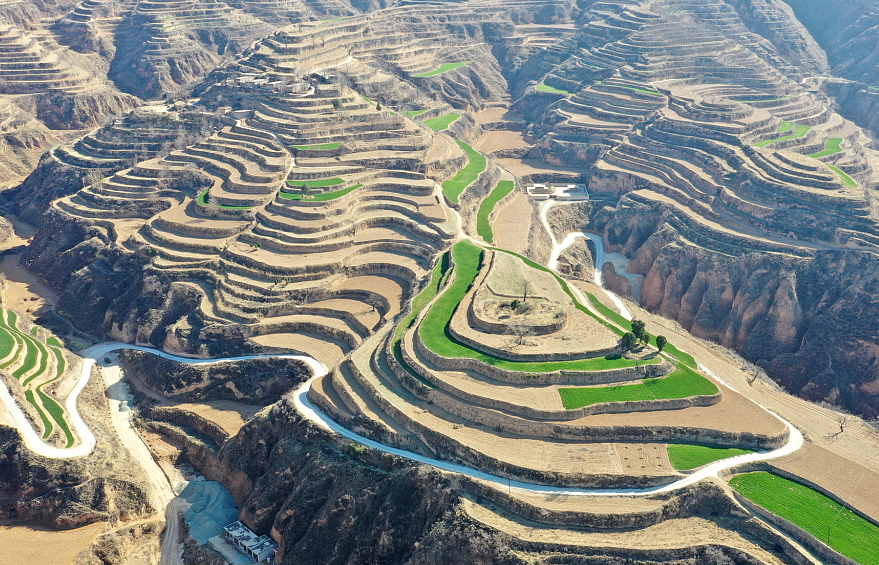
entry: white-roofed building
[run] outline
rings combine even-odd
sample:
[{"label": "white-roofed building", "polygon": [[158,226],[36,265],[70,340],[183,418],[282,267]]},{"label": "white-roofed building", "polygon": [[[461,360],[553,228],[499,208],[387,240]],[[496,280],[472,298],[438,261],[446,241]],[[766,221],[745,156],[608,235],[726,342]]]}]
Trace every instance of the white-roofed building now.
[{"label": "white-roofed building", "polygon": [[278,548],[278,544],[268,536],[264,535],[258,536],[238,520],[224,527],[224,537],[244,553],[258,562],[272,562]]}]

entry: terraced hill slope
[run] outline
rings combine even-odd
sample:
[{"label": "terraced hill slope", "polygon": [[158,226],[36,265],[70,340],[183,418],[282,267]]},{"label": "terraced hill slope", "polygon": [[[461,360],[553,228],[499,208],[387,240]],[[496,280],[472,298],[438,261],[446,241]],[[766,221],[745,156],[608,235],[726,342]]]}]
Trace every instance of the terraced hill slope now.
[{"label": "terraced hill slope", "polygon": [[[197,358],[292,351],[313,358],[314,379],[285,395],[301,375],[259,383],[243,378],[216,379],[173,358],[122,356],[137,372],[139,412],[155,449],[185,454],[202,472],[227,484],[248,525],[277,539],[281,563],[550,563],[611,560],[675,563],[803,563],[850,549],[775,523],[729,491],[729,475],[756,469],[785,475],[850,506],[858,520],[877,520],[875,494],[847,487],[876,470],[868,428],[844,421],[747,376],[721,345],[736,350],[800,395],[877,415],[879,232],[874,143],[861,124],[840,113],[821,77],[834,65],[786,6],[778,2],[687,2],[682,0],[402,2],[393,6],[335,1],[282,2],[141,1],[108,6],[92,1],[71,6],[31,42],[9,31],[10,52],[75,94],[82,82],[36,44],[100,54],[103,75],[142,97],[168,96],[51,147],[32,176],[5,197],[15,211],[40,226],[22,261],[60,293],[55,310],[81,331]],[[225,409],[199,401],[219,391],[240,402],[282,398],[272,406]],[[34,355],[10,366],[16,379],[43,376],[39,344]],[[549,198],[546,189],[522,190],[535,180],[586,185]],[[802,463],[806,452],[841,467],[831,478]],[[19,333],[9,325],[11,359]],[[747,458],[706,467],[735,453]],[[185,396],[192,408],[172,407]]]}]

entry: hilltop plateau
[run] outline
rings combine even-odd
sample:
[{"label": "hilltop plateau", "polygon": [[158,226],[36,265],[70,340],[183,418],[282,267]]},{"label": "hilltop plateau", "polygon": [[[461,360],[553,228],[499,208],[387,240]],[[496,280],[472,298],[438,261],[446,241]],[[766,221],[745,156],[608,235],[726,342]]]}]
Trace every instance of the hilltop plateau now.
[{"label": "hilltop plateau", "polygon": [[837,563],[879,564],[879,496],[868,487],[879,479],[879,198],[875,1],[836,8],[823,1],[547,0],[490,1],[204,0],[7,0],[0,3],[0,197],[9,224],[0,243],[0,519],[0,543],[18,556],[40,536],[35,524],[66,530],[73,542],[31,559],[86,564],[220,564],[245,559],[221,534],[235,516],[262,539],[255,547],[284,564]]}]

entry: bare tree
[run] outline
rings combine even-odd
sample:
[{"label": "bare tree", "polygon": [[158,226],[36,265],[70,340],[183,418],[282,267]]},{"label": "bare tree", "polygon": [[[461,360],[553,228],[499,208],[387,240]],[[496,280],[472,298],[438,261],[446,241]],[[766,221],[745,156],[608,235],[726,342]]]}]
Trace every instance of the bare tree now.
[{"label": "bare tree", "polygon": [[522,323],[514,323],[509,326],[511,331],[515,337],[514,344],[520,346],[526,344],[527,338],[534,334],[531,327]]},{"label": "bare tree", "polygon": [[844,414],[837,413],[835,418],[840,430],[839,433],[843,433],[848,422],[848,416]]},{"label": "bare tree", "polygon": [[529,292],[533,292],[533,285],[526,279],[522,279],[522,296],[523,294],[522,303],[527,302],[527,299]]}]

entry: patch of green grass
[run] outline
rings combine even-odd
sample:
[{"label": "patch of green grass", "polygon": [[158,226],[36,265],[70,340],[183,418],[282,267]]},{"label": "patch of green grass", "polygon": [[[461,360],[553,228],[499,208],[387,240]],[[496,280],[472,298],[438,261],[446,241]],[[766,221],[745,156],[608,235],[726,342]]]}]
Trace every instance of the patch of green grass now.
[{"label": "patch of green grass", "polygon": [[43,438],[48,438],[54,428],[51,422],[46,416],[43,411],[38,405],[36,401],[32,390],[25,390],[25,397],[27,401],[34,406],[43,424],[44,430]]},{"label": "patch of green grass", "polygon": [[477,215],[477,232],[487,243],[494,243],[493,232],[489,218],[498,202],[511,193],[515,187],[514,181],[500,181],[488,196],[481,203]]},{"label": "patch of green grass", "polygon": [[414,77],[421,78],[432,77],[467,65],[471,62],[469,61],[465,62],[447,63],[441,65],[438,69],[421,74],[413,75]]},{"label": "patch of green grass", "polygon": [[668,444],[667,447],[669,458],[672,465],[676,470],[682,471],[691,470],[713,462],[744,454],[753,453],[753,450],[734,448],[724,448],[699,445],[681,444]]},{"label": "patch of green grass", "polygon": [[45,346],[38,340],[32,339],[32,341],[37,350],[39,362],[38,368],[36,372],[25,380],[22,384],[24,386],[28,384],[33,380],[44,375],[47,368],[49,357],[48,351],[47,351]]},{"label": "patch of green grass", "polygon": [[561,94],[569,96],[576,94],[565,90],[556,88],[542,83],[535,85],[535,89],[540,92],[548,93]]},{"label": "patch of green grass", "polygon": [[841,554],[863,565],[879,565],[879,527],[836,502],[818,491],[796,482],[765,471],[759,471],[735,476],[730,481],[730,485],[741,495],[769,511],[791,522],[825,543]]},{"label": "patch of green grass", "polygon": [[617,84],[604,85],[603,82],[605,81],[599,81],[598,84],[603,86],[607,86],[617,88],[621,88],[634,91],[653,96],[657,96],[664,97],[665,95],[657,91],[649,90],[641,88],[621,85]]},{"label": "patch of green grass", "polygon": [[850,176],[840,169],[832,165],[826,165],[839,176],[842,180],[845,187],[850,188],[856,188],[858,185]]},{"label": "patch of green grass", "polygon": [[223,209],[238,210],[248,210],[254,207],[252,206],[244,206],[222,205],[213,205],[208,202],[209,192],[209,188],[203,191],[198,197],[198,203],[204,206],[212,206]]},{"label": "patch of green grass", "polygon": [[404,115],[405,116],[411,118],[415,117],[424,113],[428,112],[430,110],[414,110],[412,111],[405,111],[400,113]]},{"label": "patch of green grass", "polygon": [[31,342],[29,337],[25,337],[25,334],[20,334],[25,344],[25,356],[24,361],[20,367],[13,372],[13,377],[18,380],[26,373],[37,367],[38,350],[36,346]]},{"label": "patch of green grass", "polygon": [[461,117],[461,114],[455,113],[450,113],[445,115],[438,117],[425,120],[423,123],[435,131],[442,131],[446,129],[455,121]]},{"label": "patch of green grass", "polygon": [[810,157],[815,158],[820,158],[826,156],[831,155],[842,152],[841,146],[843,139],[841,138],[828,138],[825,143],[825,147],[823,151],[810,155]]},{"label": "patch of green grass", "polygon": [[559,388],[559,393],[565,408],[571,410],[600,403],[630,401],[638,401],[658,399],[675,399],[701,395],[715,395],[718,391],[717,385],[685,366],[678,366],[672,373],[664,377],[650,378],[644,379],[641,383],[624,385],[593,387]]},{"label": "patch of green grass", "polygon": [[18,344],[18,343],[11,333],[4,328],[0,328],[0,358],[4,358],[12,354],[15,350]]},{"label": "patch of green grass", "polygon": [[54,336],[50,336],[47,340],[47,344],[52,346],[59,347],[63,347],[63,342],[62,344],[61,340]]},{"label": "patch of green grass", "polygon": [[338,191],[316,194],[313,198],[305,199],[304,195],[291,193],[282,191],[279,193],[282,198],[290,200],[306,200],[318,202],[323,202],[333,200],[341,197],[363,186],[362,184],[356,184]]},{"label": "patch of green grass", "polygon": [[52,347],[50,348],[54,355],[56,359],[56,379],[62,376],[66,368],[66,360],[64,356],[62,351],[57,347]]},{"label": "patch of green grass", "polygon": [[39,331],[38,327],[35,326],[31,328],[30,333],[33,337],[37,337],[38,335],[38,331]]},{"label": "patch of green grass", "polygon": [[308,151],[325,150],[330,150],[337,149],[341,147],[341,142],[332,142],[328,143],[309,145],[297,145],[291,146],[296,149]]},{"label": "patch of green grass", "polygon": [[783,133],[794,129],[794,123],[792,122],[786,121],[782,121],[778,130],[776,131],[779,133]]},{"label": "patch of green grass", "polygon": [[773,143],[795,139],[801,138],[807,135],[811,128],[810,126],[801,125],[797,127],[795,133],[785,136],[773,139],[767,140],[762,141],[755,144],[755,147],[761,147],[761,148]]},{"label": "patch of green grass", "polygon": [[798,97],[801,95],[790,95],[782,97],[773,99],[750,100],[750,101],[746,100],[742,100],[741,102],[750,103],[764,103],[784,101],[793,99]]},{"label": "patch of green grass", "polygon": [[456,142],[465,152],[468,158],[468,164],[462,169],[451,179],[447,180],[442,183],[442,187],[445,195],[453,204],[458,204],[460,196],[469,185],[476,181],[479,175],[486,169],[487,161],[485,157],[480,153],[476,151],[469,145],[460,141],[456,140]]},{"label": "patch of green grass", "polygon": [[494,357],[473,349],[457,341],[450,333],[448,327],[455,310],[465,297],[477,274],[480,266],[482,250],[470,241],[465,240],[453,245],[452,256],[454,261],[455,277],[452,283],[448,285],[422,320],[418,330],[423,343],[434,353],[449,358],[470,358],[506,370],[539,373],[553,372],[561,370],[584,371],[593,371],[636,366],[636,361],[614,356],[601,357],[568,361],[542,362],[513,362]]},{"label": "patch of green grass", "polygon": [[399,364],[409,373],[427,386],[434,388],[433,384],[425,380],[415,371],[410,368],[403,358],[401,350],[401,341],[403,336],[423,309],[438,293],[444,277],[449,267],[449,253],[445,252],[437,263],[432,272],[427,286],[412,300],[410,313],[401,320],[394,332],[392,339],[392,353]]},{"label": "patch of green grass", "polygon": [[314,180],[298,181],[288,180],[287,182],[288,186],[297,187],[304,184],[312,188],[332,186],[343,184],[346,180],[336,177],[335,178]]},{"label": "patch of green grass", "polygon": [[586,292],[586,295],[589,299],[595,309],[605,317],[624,328],[629,328],[632,323],[619,313],[602,303],[594,294]]},{"label": "patch of green grass", "polygon": [[66,447],[68,448],[72,446],[74,442],[74,437],[67,423],[64,418],[64,409],[53,399],[41,391],[42,385],[37,388],[37,393],[45,409],[65,435],[66,439]]}]

